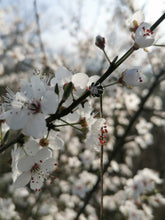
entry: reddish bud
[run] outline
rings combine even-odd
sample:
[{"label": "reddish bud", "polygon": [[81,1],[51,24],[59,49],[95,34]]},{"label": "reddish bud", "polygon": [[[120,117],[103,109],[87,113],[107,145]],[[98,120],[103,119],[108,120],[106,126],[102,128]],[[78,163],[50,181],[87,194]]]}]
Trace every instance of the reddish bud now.
[{"label": "reddish bud", "polygon": [[105,46],[105,38],[99,35],[97,37],[96,35],[95,45],[101,49],[102,50],[104,50]]}]

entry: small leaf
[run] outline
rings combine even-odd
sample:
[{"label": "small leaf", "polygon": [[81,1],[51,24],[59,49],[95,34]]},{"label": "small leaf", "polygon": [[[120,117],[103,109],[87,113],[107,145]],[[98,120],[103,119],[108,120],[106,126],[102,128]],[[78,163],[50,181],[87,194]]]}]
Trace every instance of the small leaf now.
[{"label": "small leaf", "polygon": [[54,89],[54,91],[58,96],[59,94],[59,88],[57,82]]},{"label": "small leaf", "polygon": [[4,137],[4,143],[7,141],[10,131],[9,129],[5,134]]},{"label": "small leaf", "polygon": [[117,61],[118,57],[117,55],[113,60],[112,63],[115,63]]},{"label": "small leaf", "polygon": [[64,86],[64,90],[63,99],[62,97],[63,102],[66,101],[72,92],[74,87],[72,82],[70,82]]}]

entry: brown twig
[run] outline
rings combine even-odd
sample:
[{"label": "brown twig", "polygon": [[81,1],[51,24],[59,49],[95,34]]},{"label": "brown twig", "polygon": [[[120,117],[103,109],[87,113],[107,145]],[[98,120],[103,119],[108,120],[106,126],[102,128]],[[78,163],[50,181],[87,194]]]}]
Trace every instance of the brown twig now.
[{"label": "brown twig", "polygon": [[45,66],[47,64],[47,60],[45,48],[42,40],[41,33],[40,21],[39,16],[37,5],[37,0],[34,0],[34,11],[36,20],[37,28],[37,33],[39,40],[40,47],[42,54],[43,52],[43,58]]}]

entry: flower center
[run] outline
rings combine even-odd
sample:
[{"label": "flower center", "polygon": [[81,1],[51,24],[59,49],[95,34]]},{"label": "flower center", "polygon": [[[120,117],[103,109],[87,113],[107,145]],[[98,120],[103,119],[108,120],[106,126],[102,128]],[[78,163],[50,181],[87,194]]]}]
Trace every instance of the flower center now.
[{"label": "flower center", "polygon": [[40,169],[40,165],[36,163],[35,163],[31,169],[31,173],[37,173]]},{"label": "flower center", "polygon": [[153,32],[149,29],[146,30],[144,26],[142,28],[144,33],[143,36],[149,36],[153,35]]},{"label": "flower center", "polygon": [[34,100],[32,101],[34,102],[30,103],[29,108],[29,110],[31,110],[33,114],[39,113],[40,109],[41,109],[41,105],[39,101],[38,100]]}]

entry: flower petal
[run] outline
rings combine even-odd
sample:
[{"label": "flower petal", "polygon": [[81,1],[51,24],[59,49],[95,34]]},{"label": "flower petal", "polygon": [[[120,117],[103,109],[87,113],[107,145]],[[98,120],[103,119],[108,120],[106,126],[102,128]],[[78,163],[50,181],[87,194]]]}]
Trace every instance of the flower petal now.
[{"label": "flower petal", "polygon": [[51,81],[51,86],[55,86],[58,82],[59,87],[63,86],[64,84],[71,81],[72,73],[64,67],[60,67],[56,70],[55,75],[55,79],[54,77]]},{"label": "flower petal", "polygon": [[24,148],[27,154],[32,156],[33,155],[34,156],[40,149],[39,145],[36,141],[32,140],[29,141],[24,144]]},{"label": "flower petal", "polygon": [[30,180],[30,185],[31,189],[36,190],[34,191],[40,190],[41,186],[42,187],[44,180],[44,178],[38,173],[32,173],[31,182]]},{"label": "flower petal", "polygon": [[34,161],[34,157],[30,156],[25,156],[18,161],[18,165],[17,165],[19,170],[23,171],[24,172],[31,170],[31,169],[35,162]]},{"label": "flower petal", "polygon": [[39,138],[43,135],[46,130],[46,121],[45,123],[44,115],[41,113],[36,113],[38,114],[33,114],[29,116],[29,120],[25,127],[24,127],[22,132],[26,135],[29,136],[31,136],[35,138]]},{"label": "flower petal", "polygon": [[90,86],[92,83],[93,81],[95,83],[99,78],[99,76],[98,75],[94,75],[90,77],[88,82],[87,86]]},{"label": "flower petal", "polygon": [[52,114],[56,112],[58,105],[58,97],[56,93],[53,92],[55,91],[47,91],[43,98],[42,102],[41,100],[42,111],[46,114]]},{"label": "flower petal", "polygon": [[76,73],[78,74],[74,74],[72,78],[72,81],[75,87],[81,87],[79,88],[84,89],[88,86],[87,85],[89,79],[88,76],[84,73]]},{"label": "flower petal", "polygon": [[39,99],[43,96],[45,92],[45,88],[44,84],[40,78],[38,77],[40,76],[32,76],[31,79],[31,87],[33,95],[33,98],[38,99]]},{"label": "flower petal", "polygon": [[48,158],[51,157],[52,154],[51,150],[50,150],[47,148],[42,148],[36,155],[34,159],[36,163],[40,163],[39,162],[41,163]]},{"label": "flower petal", "polygon": [[8,124],[11,129],[16,130],[23,128],[26,124],[28,120],[28,111],[24,109],[22,110],[17,111],[16,109],[12,109],[14,110],[10,111],[10,114],[6,120],[7,125]]},{"label": "flower petal", "polygon": [[23,187],[28,184],[31,178],[31,174],[30,171],[29,172],[25,172],[23,173],[19,176],[18,177],[14,183],[15,184],[13,184],[15,188],[18,188]]},{"label": "flower petal", "polygon": [[41,166],[41,170],[45,173],[45,175],[50,173],[54,171],[55,170],[56,162],[54,158],[50,158],[45,161],[44,162]]}]

